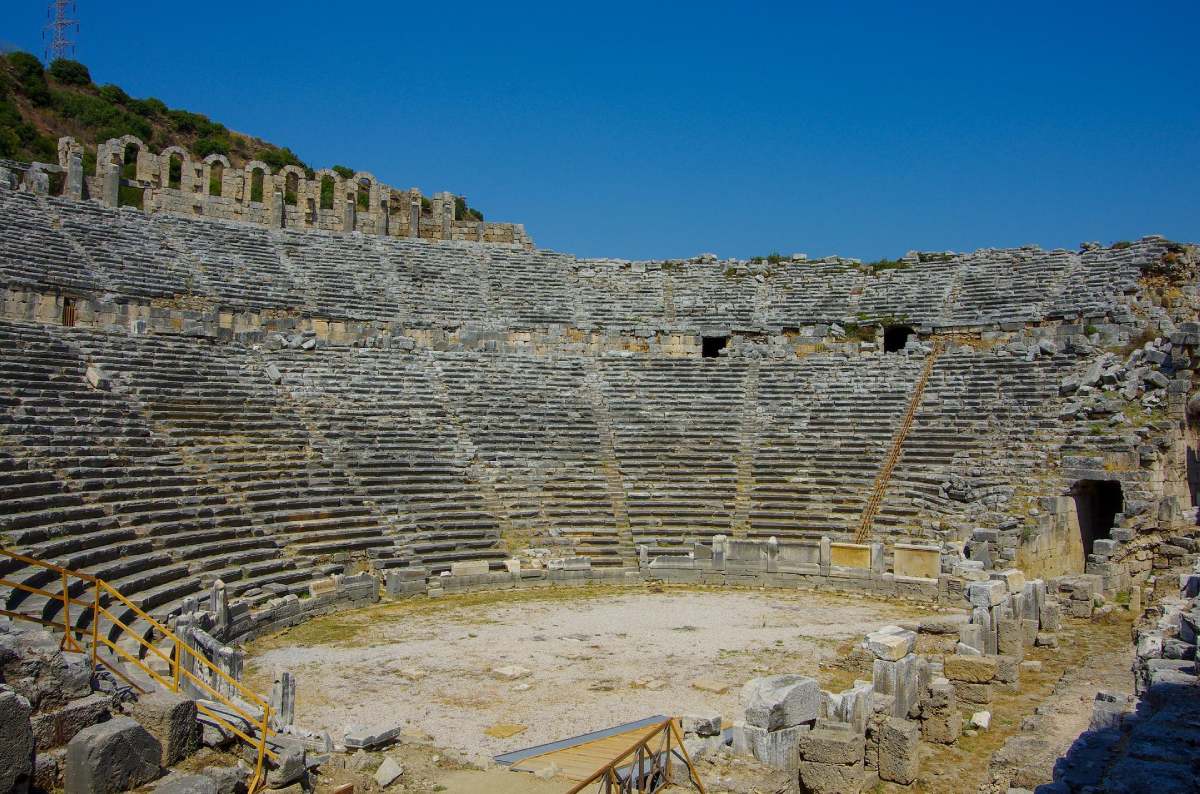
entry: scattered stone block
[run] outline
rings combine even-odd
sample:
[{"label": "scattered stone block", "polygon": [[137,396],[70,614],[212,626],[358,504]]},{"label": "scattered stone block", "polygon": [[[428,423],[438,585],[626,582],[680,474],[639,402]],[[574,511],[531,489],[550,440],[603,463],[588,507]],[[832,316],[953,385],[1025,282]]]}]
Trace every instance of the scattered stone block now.
[{"label": "scattered stone block", "polygon": [[958,699],[966,703],[976,705],[989,705],[993,699],[993,686],[989,683],[977,683],[955,682],[956,695]]},{"label": "scattered stone block", "polygon": [[989,683],[996,677],[997,660],[993,657],[987,656],[967,656],[954,654],[945,656],[943,663],[944,676],[952,681],[972,683]]},{"label": "scattered stone block", "polygon": [[796,747],[798,762],[798,779],[800,791],[812,794],[842,794],[846,792],[861,792],[865,780],[864,757],[864,737],[848,726],[836,723],[825,723],[799,737]]},{"label": "scattered stone block", "polygon": [[1003,581],[989,580],[987,581],[973,582],[968,585],[968,600],[973,607],[980,608],[990,608],[1001,604],[1008,592],[1007,587]]},{"label": "scattered stone block", "polygon": [[917,635],[898,626],[888,626],[866,635],[862,647],[872,654],[875,658],[890,661],[897,661],[913,651]]},{"label": "scattered stone block", "polygon": [[920,727],[914,722],[899,718],[892,718],[885,723],[879,733],[878,768],[879,777],[883,780],[908,785],[916,780],[919,764],[919,753]]},{"label": "scattered stone block", "polygon": [[995,683],[1002,685],[1007,691],[1017,691],[1019,687],[1020,675],[1020,658],[1009,656],[996,656],[997,663]]},{"label": "scattered stone block", "polygon": [[971,721],[971,726],[979,730],[988,730],[990,726],[991,715],[990,711],[983,710],[972,713]]},{"label": "scattered stone block", "polygon": [[778,769],[795,769],[797,761],[796,750],[798,739],[810,731],[809,725],[801,725],[771,730],[737,721],[732,729],[732,746],[735,753],[755,758],[764,765]]},{"label": "scattered stone block", "polygon": [[927,697],[922,701],[920,714],[922,736],[926,741],[941,744],[952,744],[960,737],[962,729],[962,718],[957,706],[957,698],[954,686],[947,681],[943,680],[930,685]]},{"label": "scattered stone block", "polygon": [[1061,608],[1058,604],[1052,603],[1046,603],[1042,608],[1039,618],[1041,630],[1044,632],[1055,632],[1061,629]]},{"label": "scattered stone block", "polygon": [[1035,645],[1041,647],[1054,648],[1058,648],[1058,638],[1056,634],[1047,632],[1042,632],[1037,634],[1035,641]]},{"label": "scattered stone block", "polygon": [[145,728],[129,717],[119,716],[108,721],[86,728],[78,733],[67,745],[65,769],[65,794],[113,794],[146,784],[159,775],[162,750],[160,743]]},{"label": "scattered stone block", "polygon": [[386,788],[397,780],[403,774],[403,767],[390,757],[386,757],[373,776],[376,783],[382,788]]},{"label": "scattered stone block", "polygon": [[997,630],[997,651],[999,655],[1023,658],[1024,650],[1024,632],[1020,620],[1010,619],[1001,619],[996,622]]},{"label": "scattered stone block", "polygon": [[402,725],[383,725],[371,727],[356,725],[348,728],[343,739],[343,745],[348,749],[369,749],[386,745],[391,743],[399,737],[404,729]]},{"label": "scattered stone block", "polygon": [[166,690],[154,690],[139,696],[138,700],[124,706],[130,716],[145,728],[161,744],[162,754],[159,763],[163,766],[173,766],[199,749],[200,742],[196,703]]},{"label": "scattered stone block", "polygon": [[753,679],[745,684],[741,693],[741,701],[745,709],[745,720],[747,724],[773,731],[815,721],[820,714],[821,696],[819,685],[815,679],[798,675],[779,675]]},{"label": "scattered stone block", "polygon": [[880,659],[873,660],[872,681],[875,693],[893,697],[893,716],[906,716],[911,708],[918,703],[922,693],[920,684],[921,666],[919,659],[915,654],[910,654],[902,659],[894,662]]},{"label": "scattered stone block", "polygon": [[11,792],[15,794],[25,794],[34,776],[34,757],[35,741],[30,717],[32,709],[28,699],[18,694],[10,686],[0,685],[0,792]]},{"label": "scattered stone block", "polygon": [[718,713],[702,715],[686,715],[682,717],[682,724],[684,735],[694,735],[702,737],[716,736],[722,733],[722,716]]},{"label": "scattered stone block", "polygon": [[994,571],[989,574],[989,579],[995,581],[1000,581],[1004,583],[1008,592],[1013,594],[1022,593],[1026,583],[1025,574],[1020,570],[1015,568],[1012,568],[1000,571]]}]

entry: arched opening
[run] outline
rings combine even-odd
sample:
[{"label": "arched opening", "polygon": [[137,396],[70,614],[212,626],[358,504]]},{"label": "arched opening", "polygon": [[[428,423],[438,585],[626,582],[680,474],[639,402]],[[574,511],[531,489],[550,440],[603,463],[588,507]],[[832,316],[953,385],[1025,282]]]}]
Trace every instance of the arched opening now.
[{"label": "arched opening", "polygon": [[224,164],[218,161],[211,164],[208,191],[210,196],[222,197],[223,189]]},{"label": "arched opening", "polygon": [[138,146],[131,142],[126,145],[123,154],[121,172],[121,183],[118,188],[118,206],[133,206],[142,209],[144,200],[144,190],[140,186],[125,184],[125,180],[132,181],[137,179],[137,160],[140,150]]},{"label": "arched opening", "polygon": [[335,181],[333,177],[326,175],[321,178],[320,187],[320,209],[332,210],[334,206],[335,188]]},{"label": "arched opening", "polygon": [[889,325],[884,328],[884,352],[897,352],[903,350],[907,344],[910,337],[915,333],[913,328],[909,326],[899,325]]},{"label": "arched opening", "polygon": [[1094,480],[1080,480],[1071,488],[1071,495],[1074,500],[1084,558],[1093,553],[1095,541],[1109,538],[1117,516],[1123,509],[1123,495],[1120,481]]},{"label": "arched opening", "polygon": [[181,156],[177,154],[172,154],[169,159],[168,176],[168,188],[181,189],[182,177],[183,160]]},{"label": "arched opening", "polygon": [[702,349],[701,353],[703,358],[717,358],[721,350],[727,347],[729,340],[729,336],[704,336],[702,339]]},{"label": "arched opening", "polygon": [[263,203],[265,174],[261,168],[254,168],[251,172],[250,202]]},{"label": "arched opening", "polygon": [[370,181],[365,180],[360,180],[357,188],[356,199],[357,208],[361,210],[369,210],[370,206],[369,200],[370,196]]},{"label": "arched opening", "polygon": [[297,206],[298,202],[299,182],[299,176],[293,171],[289,171],[285,178],[285,183],[284,200],[286,205],[291,206]]}]

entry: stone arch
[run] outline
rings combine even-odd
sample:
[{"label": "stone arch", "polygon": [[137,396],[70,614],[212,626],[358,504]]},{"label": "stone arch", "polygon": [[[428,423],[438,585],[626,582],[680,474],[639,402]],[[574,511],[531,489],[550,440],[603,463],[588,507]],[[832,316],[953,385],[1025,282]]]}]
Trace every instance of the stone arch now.
[{"label": "stone arch", "polygon": [[[138,154],[148,151],[146,144],[139,138],[133,135],[126,135],[118,138],[109,139],[102,144],[98,153],[97,160],[98,165],[103,164],[110,164],[120,166],[126,165],[126,155],[130,152],[130,147],[134,147]],[[136,154],[134,161],[136,164]]]},{"label": "stone arch", "polygon": [[231,169],[231,164],[226,156],[219,154],[211,154],[203,160],[206,178],[206,195],[219,197],[223,195],[223,181],[226,170]]},{"label": "stone arch", "polygon": [[355,188],[355,198],[356,208],[361,211],[370,211],[378,202],[378,180],[369,172],[360,172],[354,173],[353,180]]},{"label": "stone arch", "polygon": [[267,179],[272,173],[270,168],[265,162],[255,160],[247,163],[244,170],[244,202],[249,203],[263,203],[268,192],[267,185]]},{"label": "stone arch", "polygon": [[307,179],[307,176],[303,169],[293,165],[288,165],[281,169],[278,176],[283,179],[284,203],[288,206],[298,206],[300,202],[300,195],[302,187]]},{"label": "stone arch", "polygon": [[314,178],[318,186],[318,209],[329,210],[334,208],[336,196],[340,193],[340,184],[341,179],[337,173],[330,169],[322,169],[315,172]]},{"label": "stone arch", "polygon": [[188,174],[191,163],[190,153],[184,148],[177,146],[170,146],[160,152],[160,161],[162,168],[160,179],[163,186],[170,188],[184,190],[187,179],[184,174]]}]

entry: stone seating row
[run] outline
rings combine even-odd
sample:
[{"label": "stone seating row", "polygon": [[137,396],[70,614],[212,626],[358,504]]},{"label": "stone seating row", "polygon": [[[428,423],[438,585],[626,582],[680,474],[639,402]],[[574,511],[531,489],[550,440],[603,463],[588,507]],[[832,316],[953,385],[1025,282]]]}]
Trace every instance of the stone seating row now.
[{"label": "stone seating row", "polygon": [[968,254],[917,257],[894,269],[875,270],[845,259],[765,264],[726,261],[632,262],[581,259],[548,251],[529,251],[472,243],[434,243],[397,238],[267,229],[220,220],[114,210],[95,203],[34,196],[5,189],[0,194],[0,239],[6,243],[0,262],[0,283],[76,289],[154,299],[194,296],[229,309],[257,311],[293,309],[327,318],[393,321],[419,326],[456,327],[467,322],[516,329],[558,326],[626,330],[650,327],[696,330],[712,327],[800,327],[864,317],[949,327],[1017,322],[1045,318],[1100,318],[1121,313],[1124,294],[1135,287],[1141,266],[1163,253],[1165,241],[1150,237],[1123,249],[1087,250],[987,249]]}]

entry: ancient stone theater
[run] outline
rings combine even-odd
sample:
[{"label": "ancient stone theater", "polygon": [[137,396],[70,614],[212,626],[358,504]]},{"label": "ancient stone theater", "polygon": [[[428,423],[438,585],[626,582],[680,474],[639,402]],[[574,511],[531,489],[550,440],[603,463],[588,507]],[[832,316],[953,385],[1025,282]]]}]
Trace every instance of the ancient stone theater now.
[{"label": "ancient stone theater", "polygon": [[57,163],[0,162],[0,790],[120,791],[153,784],[168,792],[301,791],[796,791],[1193,792],[1200,755],[1196,678],[1200,393],[1199,250],[1159,236],[1051,250],[912,251],[893,261],[790,254],[735,261],[708,255],[662,261],[586,259],[537,247],[525,226],[462,213],[458,196],[392,188],[365,172],[307,171],[149,147],[129,135],[90,150],[63,137]]}]

